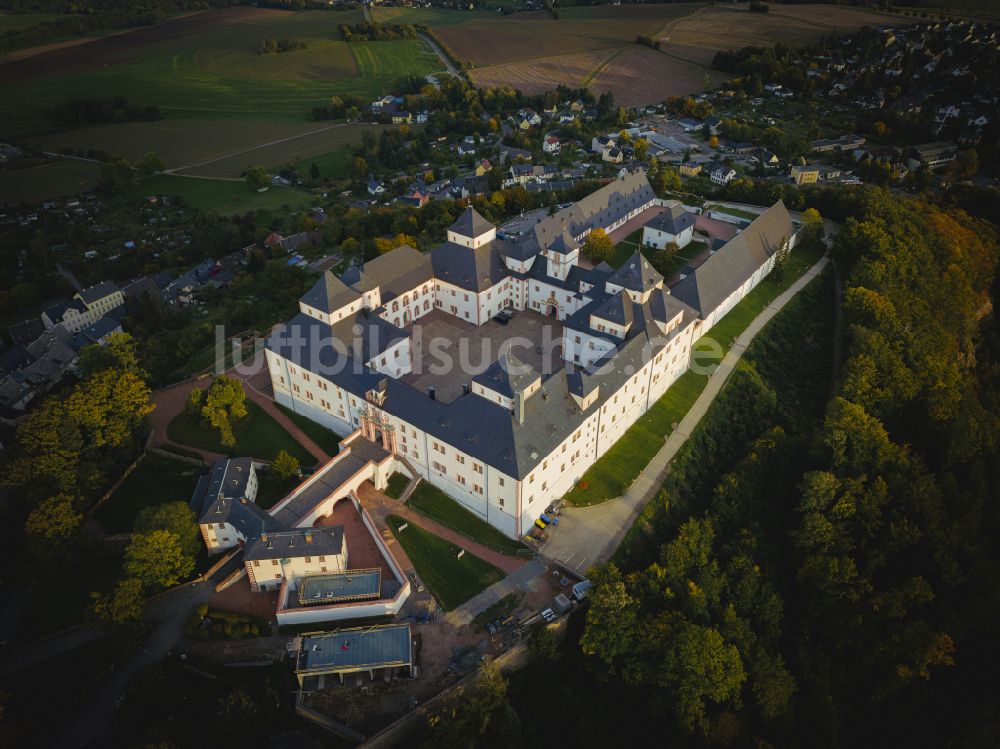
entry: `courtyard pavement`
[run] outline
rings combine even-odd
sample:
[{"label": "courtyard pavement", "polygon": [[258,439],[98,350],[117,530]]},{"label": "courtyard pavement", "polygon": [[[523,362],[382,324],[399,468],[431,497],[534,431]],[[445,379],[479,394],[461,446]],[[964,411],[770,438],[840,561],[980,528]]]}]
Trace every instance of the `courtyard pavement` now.
[{"label": "courtyard pavement", "polygon": [[[561,338],[563,330],[563,324],[553,317],[544,316],[533,310],[517,310],[506,326],[491,319],[479,326],[456,318],[442,310],[433,310],[412,325],[413,339],[414,372],[401,378],[403,382],[424,393],[433,385],[436,399],[449,404],[463,395],[463,385],[496,361],[502,351],[506,351],[512,339],[522,339],[513,348],[513,355],[540,373],[549,373],[563,366]],[[440,366],[443,356],[449,357],[457,366]],[[437,353],[442,341],[448,342],[449,346],[440,357]],[[459,341],[467,353],[463,357],[458,345]],[[522,345],[526,341],[533,345]]]},{"label": "courtyard pavement", "polygon": [[658,492],[676,454],[698,424],[724,386],[751,341],[782,308],[826,267],[829,258],[824,256],[756,317],[737,339],[709,380],[701,395],[639,476],[622,496],[588,507],[565,507],[559,523],[540,553],[559,565],[585,576],[591,565],[608,561],[643,508]]}]

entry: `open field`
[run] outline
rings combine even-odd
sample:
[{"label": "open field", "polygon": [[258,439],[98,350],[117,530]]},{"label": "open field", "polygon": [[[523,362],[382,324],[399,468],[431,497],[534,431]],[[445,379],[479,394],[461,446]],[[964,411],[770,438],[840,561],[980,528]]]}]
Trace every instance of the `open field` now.
[{"label": "open field", "polygon": [[84,192],[94,188],[100,180],[100,164],[72,159],[61,159],[33,167],[8,171],[0,173],[0,205],[16,205],[22,202],[33,204],[46,200]]},{"label": "open field", "polygon": [[470,78],[479,86],[510,86],[530,95],[539,94],[552,89],[561,84],[573,87],[584,86],[609,59],[620,51],[616,49],[602,49],[576,54],[537,59],[526,62],[516,62],[477,68],[470,71]]},{"label": "open field", "polygon": [[687,56],[700,54],[689,48],[705,50],[701,54],[751,45],[769,46],[779,41],[789,45],[795,45],[815,42],[825,35],[855,30],[865,25],[876,25],[892,21],[898,22],[900,16],[841,6],[825,5],[772,6],[769,13],[752,13],[745,7],[714,6],[702,9],[670,24],[660,35],[664,50],[672,52],[673,45],[681,45],[680,55]]},{"label": "open field", "polygon": [[193,208],[225,215],[241,214],[258,210],[276,210],[287,206],[292,209],[309,207],[312,201],[312,196],[300,190],[288,187],[274,186],[261,193],[252,190],[242,181],[236,181],[167,175],[160,175],[138,182],[126,189],[123,194],[127,199],[149,195],[169,195],[179,197]]},{"label": "open field", "polygon": [[411,74],[420,75],[442,69],[441,62],[422,40],[409,40],[365,42],[352,42],[349,47],[354,59],[358,73],[363,77],[368,77],[395,80]]},{"label": "open field", "polygon": [[[776,6],[767,14],[750,13],[747,9],[691,3],[560,8],[559,20],[542,11],[502,15],[434,10],[378,9],[377,19],[427,23],[455,58],[473,64],[469,77],[479,85],[508,85],[533,95],[562,84],[570,86],[588,85],[596,94],[611,90],[618,104],[639,105],[701,90],[706,72],[713,87],[725,76],[709,67],[717,51],[749,45],[771,45],[778,41],[795,44],[815,41],[824,35],[883,23],[898,16],[839,6],[820,5]],[[633,43],[638,34],[662,40],[659,52]]]},{"label": "open field", "polygon": [[116,156],[136,161],[149,151],[157,151],[169,170],[180,170],[183,174],[223,178],[239,178],[248,165],[259,164],[270,167],[316,156],[325,156],[360,143],[362,131],[367,128],[378,130],[383,126],[362,124],[306,123],[171,119],[154,122],[131,122],[97,126],[41,136],[28,142],[58,153],[62,148],[103,150]]},{"label": "open field", "polygon": [[598,49],[618,48],[633,43],[637,35],[656,35],[668,21],[688,14],[700,6],[694,4],[672,4],[668,5],[643,5],[564,8],[558,20],[541,11],[514,14],[509,16],[492,15],[474,18],[458,25],[434,26],[435,34],[457,58],[479,66],[486,66],[567,54],[576,54]]},{"label": "open field", "polygon": [[626,106],[635,106],[662,101],[671,96],[678,96],[701,90],[707,74],[712,88],[725,80],[726,75],[718,71],[708,69],[694,63],[672,57],[644,46],[630,45],[601,68],[588,85],[596,92],[614,91],[616,103]]},{"label": "open field", "polygon": [[[285,11],[240,7],[189,15],[161,24],[56,49],[27,58],[0,63],[0,127],[4,132],[25,133],[49,126],[42,114],[68,96],[110,97],[120,95],[138,104],[156,104],[169,117],[303,121],[312,107],[324,104],[333,94],[351,93],[369,97],[387,92],[404,73],[420,75],[441,69],[440,63],[421,41],[380,42],[347,44],[339,39],[338,25],[362,20],[360,11]],[[299,38],[309,44],[307,49],[268,55],[257,54],[263,38]],[[30,80],[31,97],[24,96],[24,84]]]}]

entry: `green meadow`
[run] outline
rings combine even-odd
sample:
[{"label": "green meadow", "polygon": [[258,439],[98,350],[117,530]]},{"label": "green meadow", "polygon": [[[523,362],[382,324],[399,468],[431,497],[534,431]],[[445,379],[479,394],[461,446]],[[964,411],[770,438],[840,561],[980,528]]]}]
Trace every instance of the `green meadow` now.
[{"label": "green meadow", "polygon": [[[74,47],[84,72],[63,74],[61,69],[31,76],[30,83],[11,81],[0,84],[0,132],[22,133],[48,126],[43,113],[67,97],[84,94],[95,99],[123,95],[136,104],[157,104],[167,118],[305,120],[312,107],[323,105],[332,95],[350,93],[372,98],[389,91],[400,77],[407,74],[423,75],[441,69],[441,64],[420,40],[346,43],[339,38],[338,25],[362,20],[360,11],[315,11],[281,12],[263,10],[246,18],[201,24],[183,35],[158,39],[112,56],[101,65],[86,64],[89,55],[103,60],[100,40]],[[257,53],[262,39],[292,37],[308,43],[307,49],[267,55]],[[30,85],[30,96],[24,96],[25,84]],[[39,56],[40,70],[44,70],[44,56]]]}]

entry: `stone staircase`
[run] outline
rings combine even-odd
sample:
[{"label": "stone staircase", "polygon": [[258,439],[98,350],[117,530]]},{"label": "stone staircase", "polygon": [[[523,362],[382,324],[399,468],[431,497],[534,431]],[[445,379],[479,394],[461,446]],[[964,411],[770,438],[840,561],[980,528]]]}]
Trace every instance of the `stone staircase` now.
[{"label": "stone staircase", "polygon": [[405,504],[422,480],[422,478],[406,457],[401,455],[396,455],[396,459],[404,465],[412,478],[400,496],[398,501]]}]

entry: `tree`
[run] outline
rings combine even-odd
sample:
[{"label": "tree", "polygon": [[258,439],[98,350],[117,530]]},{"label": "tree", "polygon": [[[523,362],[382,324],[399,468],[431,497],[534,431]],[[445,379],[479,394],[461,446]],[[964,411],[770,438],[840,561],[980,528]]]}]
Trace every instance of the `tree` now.
[{"label": "tree", "polygon": [[266,168],[262,166],[252,166],[247,168],[246,173],[246,182],[249,187],[255,190],[262,190],[270,186],[270,176]]},{"label": "tree", "polygon": [[717,149],[719,146],[719,139],[716,135],[712,135],[709,140],[709,144],[712,149]]},{"label": "tree", "polygon": [[81,539],[82,514],[76,511],[73,497],[61,492],[41,502],[27,517],[24,529],[29,551],[32,557],[47,566],[59,560],[64,560],[71,556]]},{"label": "tree", "polygon": [[122,371],[134,373],[141,378],[146,379],[149,375],[139,365],[137,350],[137,342],[131,334],[122,332],[109,334],[103,345],[95,344],[85,346],[80,350],[79,366],[84,377],[87,377],[105,369],[116,368]]},{"label": "tree", "polygon": [[126,578],[119,581],[109,594],[91,593],[91,612],[100,624],[109,629],[115,629],[132,625],[142,620],[146,610],[142,581],[136,578]]},{"label": "tree", "polygon": [[199,416],[202,412],[205,390],[196,387],[191,390],[185,404],[185,412],[188,416],[193,417]]},{"label": "tree", "polygon": [[232,419],[244,418],[248,413],[245,403],[245,394],[241,381],[224,375],[219,375],[213,382],[205,397],[201,412],[204,419],[211,427],[219,430],[221,443],[228,448],[235,447],[236,443],[235,435],[232,428]]},{"label": "tree", "polygon": [[780,245],[774,256],[774,260],[771,273],[773,279],[779,282],[783,280],[790,252],[789,242],[786,238]]},{"label": "tree", "polygon": [[135,373],[112,368],[99,371],[79,384],[66,400],[66,412],[80,428],[90,448],[106,446],[118,447],[131,438],[135,430],[144,417],[153,411],[154,407],[150,402],[151,392],[147,384]]},{"label": "tree", "polygon": [[672,275],[673,259],[679,249],[675,242],[670,242],[662,249],[654,253],[650,260],[651,265],[662,275],[665,277]]},{"label": "tree", "polygon": [[272,463],[272,468],[279,477],[286,480],[299,474],[300,468],[299,460],[291,455],[286,450],[280,450]]},{"label": "tree", "polygon": [[187,578],[194,570],[195,560],[185,553],[179,536],[167,530],[155,530],[148,533],[134,534],[125,552],[125,571],[131,577],[138,578],[146,588],[167,588],[178,584]]},{"label": "tree", "polygon": [[84,443],[79,427],[69,416],[63,402],[54,396],[45,399],[39,407],[30,412],[23,422],[18,426],[16,434],[16,453],[0,477],[3,486],[10,488],[25,488],[30,495],[40,498],[54,491],[70,491],[76,486]]},{"label": "tree", "polygon": [[321,175],[320,169],[314,161],[310,166],[310,177],[314,180],[318,180]]},{"label": "tree", "polygon": [[591,231],[587,236],[581,248],[583,255],[596,264],[610,260],[614,254],[614,245],[607,236],[606,232],[603,229],[597,228]]},{"label": "tree", "polygon": [[155,151],[151,151],[146,153],[140,161],[136,163],[135,167],[140,176],[146,177],[163,172],[166,167],[161,157]]},{"label": "tree", "polygon": [[201,539],[196,515],[190,508],[186,501],[176,501],[144,508],[137,517],[134,526],[134,532],[138,534],[146,534],[156,530],[162,530],[167,531],[178,537],[182,551],[194,561],[201,548]]},{"label": "tree", "polygon": [[559,659],[561,655],[558,650],[558,646],[552,629],[546,626],[540,626],[534,633],[529,641],[528,648],[532,663],[544,668],[551,665]]}]

